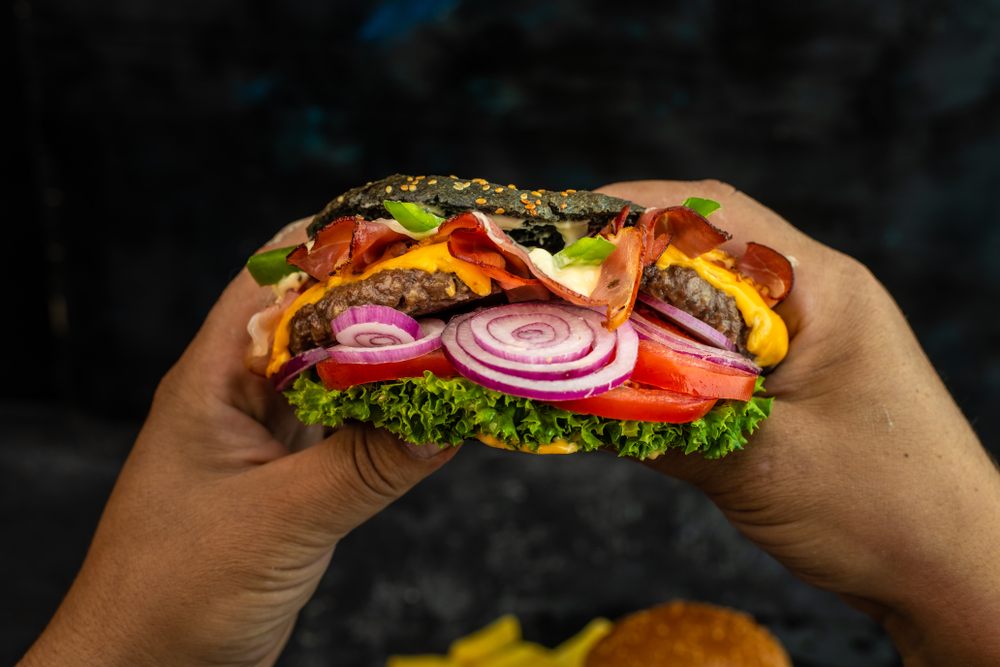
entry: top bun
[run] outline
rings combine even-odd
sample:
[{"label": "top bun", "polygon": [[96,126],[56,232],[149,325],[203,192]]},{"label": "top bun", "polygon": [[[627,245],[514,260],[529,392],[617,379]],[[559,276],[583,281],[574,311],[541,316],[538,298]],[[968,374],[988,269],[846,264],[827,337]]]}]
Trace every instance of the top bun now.
[{"label": "top bun", "polygon": [[637,612],[618,621],[609,634],[596,644],[587,657],[585,667],[791,667],[791,661],[782,646],[764,627],[759,625],[746,613],[706,604],[675,601],[668,604]]}]

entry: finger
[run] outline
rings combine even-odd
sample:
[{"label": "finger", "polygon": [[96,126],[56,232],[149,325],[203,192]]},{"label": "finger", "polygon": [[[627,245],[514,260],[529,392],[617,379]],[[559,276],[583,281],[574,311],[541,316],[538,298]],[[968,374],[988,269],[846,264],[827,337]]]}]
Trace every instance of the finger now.
[{"label": "finger", "polygon": [[733,254],[741,255],[747,242],[753,241],[777,249],[781,247],[783,254],[811,255],[821,245],[799,231],[775,212],[727,184],[714,180],[697,181],[643,181],[618,183],[602,187],[596,191],[631,200],[645,207],[660,207],[681,205],[688,197],[698,197],[716,200],[722,207],[711,215],[712,224],[732,234],[732,240],[723,245],[724,250]]},{"label": "finger", "polygon": [[332,543],[374,515],[452,458],[458,449],[453,447],[440,448],[435,444],[409,446],[383,429],[357,424],[348,424],[318,445],[271,463],[262,472],[270,476],[266,486],[276,503],[280,503],[289,524]]}]

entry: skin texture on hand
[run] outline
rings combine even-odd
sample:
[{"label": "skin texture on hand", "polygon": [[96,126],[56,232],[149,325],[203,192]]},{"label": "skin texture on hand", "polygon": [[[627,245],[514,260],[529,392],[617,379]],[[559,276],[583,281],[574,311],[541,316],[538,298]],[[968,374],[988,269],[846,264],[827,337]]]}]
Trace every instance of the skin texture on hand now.
[{"label": "skin texture on hand", "polygon": [[[189,348],[161,382],[148,417],[112,493],[79,576],[45,632],[22,661],[21,665],[272,665],[289,637],[296,615],[314,591],[340,538],[389,504],[452,457],[457,450],[407,446],[384,431],[356,425],[346,426],[324,440],[321,427],[304,427],[269,382],[243,368],[243,352],[249,340],[245,325],[253,314],[274,300],[270,288],[259,288],[245,269],[227,288]],[[305,240],[303,220],[277,237],[268,247],[286,246]]]},{"label": "skin texture on hand", "polygon": [[795,285],[791,296],[775,309],[788,323],[791,340],[788,356],[766,380],[768,394],[776,397],[771,416],[751,439],[747,449],[714,462],[672,451],[646,464],[663,473],[695,484],[719,506],[731,523],[806,583],[831,591],[884,624],[908,665],[999,665],[1000,656],[1000,475],[924,354],[894,301],[868,270],[859,263],[807,237],[770,210],[718,181],[690,182],[648,181],[610,185],[599,190],[647,206],[676,205],[691,195],[721,202],[711,222],[735,235],[723,248],[739,257],[748,241],[759,242],[795,259]]}]

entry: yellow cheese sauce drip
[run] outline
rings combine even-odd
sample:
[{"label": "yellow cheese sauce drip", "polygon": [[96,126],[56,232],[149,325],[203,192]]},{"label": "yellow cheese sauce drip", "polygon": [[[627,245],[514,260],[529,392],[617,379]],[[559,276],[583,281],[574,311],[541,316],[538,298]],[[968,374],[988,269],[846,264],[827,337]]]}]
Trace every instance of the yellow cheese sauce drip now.
[{"label": "yellow cheese sauce drip", "polygon": [[[578,451],[578,447],[576,443],[568,442],[562,439],[555,439],[552,443],[544,445],[539,445],[537,452],[533,452],[526,445],[519,448],[520,452],[543,454],[570,454]],[[497,438],[489,434],[482,432],[476,435],[476,438],[485,444],[495,448],[510,450],[511,448],[504,444]]]},{"label": "yellow cheese sauce drip", "polygon": [[474,265],[451,256],[445,243],[437,243],[413,249],[401,256],[370,266],[363,274],[343,276],[338,275],[332,276],[325,282],[313,286],[300,295],[284,313],[276,328],[273,348],[266,375],[271,378],[291,356],[289,349],[289,324],[295,313],[307,304],[315,304],[332,288],[364,280],[379,272],[391,269],[416,269],[431,273],[441,271],[454,274],[466,284],[476,295],[487,296],[492,290],[491,279]]},{"label": "yellow cheese sauce drip", "polygon": [[668,246],[655,265],[662,270],[674,265],[693,269],[701,277],[714,287],[733,297],[746,325],[751,329],[747,344],[748,350],[756,356],[756,363],[763,367],[775,365],[786,356],[788,348],[788,331],[783,319],[767,305],[755,287],[735,273],[706,260],[724,261],[727,256],[720,250],[714,250],[698,258],[692,259],[673,246]]}]

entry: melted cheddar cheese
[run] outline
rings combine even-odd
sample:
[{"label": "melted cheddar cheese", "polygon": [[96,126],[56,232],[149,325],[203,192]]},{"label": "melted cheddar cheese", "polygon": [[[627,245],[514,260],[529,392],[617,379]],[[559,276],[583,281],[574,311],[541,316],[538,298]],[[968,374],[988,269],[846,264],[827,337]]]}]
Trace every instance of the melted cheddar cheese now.
[{"label": "melted cheddar cheese", "polygon": [[[544,454],[568,454],[575,453],[579,448],[577,444],[561,439],[555,439],[552,443],[544,445],[539,445],[537,452],[532,452],[532,450],[525,445],[520,447],[518,451],[529,453]],[[497,438],[489,434],[481,432],[475,437],[485,444],[492,447],[501,449],[510,450],[511,448],[504,444]]]},{"label": "melted cheddar cheese", "polygon": [[275,331],[275,338],[271,356],[267,370],[267,376],[271,378],[291,356],[289,349],[289,325],[293,315],[305,305],[317,303],[330,289],[364,280],[379,272],[391,269],[416,269],[431,273],[442,271],[453,274],[461,280],[477,295],[486,296],[491,292],[492,287],[490,278],[473,264],[455,258],[449,253],[446,243],[436,243],[412,249],[404,255],[372,265],[363,273],[356,275],[333,275],[325,282],[314,285],[299,296],[283,314]]},{"label": "melted cheddar cheese", "polygon": [[717,289],[734,298],[737,307],[750,331],[747,346],[748,350],[756,356],[756,363],[763,367],[772,366],[784,359],[788,349],[788,330],[781,317],[765,304],[760,294],[752,283],[737,273],[721,266],[730,257],[720,250],[714,250],[694,259],[689,257],[673,246],[668,246],[655,265],[662,270],[674,265],[693,269],[702,278]]}]

